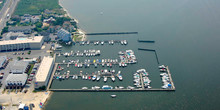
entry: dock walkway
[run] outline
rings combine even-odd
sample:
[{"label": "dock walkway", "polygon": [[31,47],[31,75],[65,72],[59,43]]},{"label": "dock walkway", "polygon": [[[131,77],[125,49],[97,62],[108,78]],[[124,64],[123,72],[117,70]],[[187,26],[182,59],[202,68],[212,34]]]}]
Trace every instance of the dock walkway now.
[{"label": "dock walkway", "polygon": [[174,82],[173,82],[170,71],[167,65],[166,70],[167,68],[167,72],[169,76],[172,87],[172,89],[176,90],[175,89]]},{"label": "dock walkway", "polygon": [[49,90],[50,87],[55,73],[58,65],[58,63],[55,63],[55,65],[53,69],[53,71],[50,78],[48,85],[46,90]]}]

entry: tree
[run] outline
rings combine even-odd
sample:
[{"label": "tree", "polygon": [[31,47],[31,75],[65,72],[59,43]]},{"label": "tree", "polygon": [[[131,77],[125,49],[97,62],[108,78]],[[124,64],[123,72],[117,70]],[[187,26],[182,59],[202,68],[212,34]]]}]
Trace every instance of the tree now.
[{"label": "tree", "polygon": [[8,26],[7,26],[3,28],[1,34],[2,35],[7,32],[8,32]]}]

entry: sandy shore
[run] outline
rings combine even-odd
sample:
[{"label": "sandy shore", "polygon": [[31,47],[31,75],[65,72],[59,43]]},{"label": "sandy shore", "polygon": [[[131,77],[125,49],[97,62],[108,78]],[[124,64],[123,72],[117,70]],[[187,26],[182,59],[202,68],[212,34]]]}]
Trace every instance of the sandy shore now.
[{"label": "sandy shore", "polygon": [[[64,8],[60,1],[62,0],[59,0],[59,4],[66,13],[65,17],[66,16],[67,16],[73,19],[74,19],[74,20],[78,25],[79,21],[78,20],[70,15],[67,9]],[[85,41],[86,39],[85,31],[83,31],[83,30],[78,28],[78,31],[81,36],[79,37],[82,37],[81,41]]]},{"label": "sandy shore", "polygon": [[40,105],[39,107],[40,102],[44,104],[46,103],[49,98],[52,94],[52,92],[48,91],[46,92],[39,92],[35,93],[31,92],[23,93],[19,93],[15,94],[15,93],[6,94],[6,93],[1,95],[0,98],[1,99],[5,99],[0,101],[0,104],[6,105],[6,110],[17,110],[20,103],[25,104],[28,106],[30,106],[28,105],[32,103],[36,106],[32,109],[35,110],[41,110]]}]

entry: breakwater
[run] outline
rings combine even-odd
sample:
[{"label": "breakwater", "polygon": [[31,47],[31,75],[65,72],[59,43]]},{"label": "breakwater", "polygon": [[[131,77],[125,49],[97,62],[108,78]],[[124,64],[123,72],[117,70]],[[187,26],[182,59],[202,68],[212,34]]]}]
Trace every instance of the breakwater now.
[{"label": "breakwater", "polygon": [[127,34],[138,34],[138,32],[110,32],[108,33],[85,33],[85,35],[114,35]]}]

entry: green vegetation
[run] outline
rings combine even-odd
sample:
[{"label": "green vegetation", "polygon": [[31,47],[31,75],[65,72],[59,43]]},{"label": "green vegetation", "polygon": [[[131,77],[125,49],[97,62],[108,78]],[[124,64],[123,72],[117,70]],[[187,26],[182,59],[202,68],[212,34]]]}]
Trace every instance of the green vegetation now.
[{"label": "green vegetation", "polygon": [[40,32],[44,29],[41,28],[43,24],[40,22],[36,22],[38,23],[35,23],[36,28],[35,26],[34,31],[39,32]]},{"label": "green vegetation", "polygon": [[7,26],[3,28],[1,34],[2,36],[3,34],[8,32],[8,26]]},{"label": "green vegetation", "polygon": [[32,70],[34,66],[34,64],[30,64],[30,68],[27,74],[30,75]]},{"label": "green vegetation", "polygon": [[31,53],[31,51],[28,51],[28,55],[32,54]]},{"label": "green vegetation", "polygon": [[55,23],[54,21],[53,24],[54,25],[63,25],[64,21],[70,21],[72,19],[68,17],[58,17],[54,19],[56,19]]},{"label": "green vegetation", "polygon": [[74,35],[73,38],[74,41],[81,41],[82,37],[78,35]]},{"label": "green vegetation", "polygon": [[6,0],[0,0],[0,2],[2,2],[0,5],[0,11],[4,5],[4,4]]},{"label": "green vegetation", "polygon": [[45,9],[53,10],[54,9],[59,9],[61,8],[58,3],[58,0],[20,0],[14,13],[15,15],[19,15],[28,14],[26,13],[33,15],[38,15],[42,13],[42,11],[43,13]]}]

